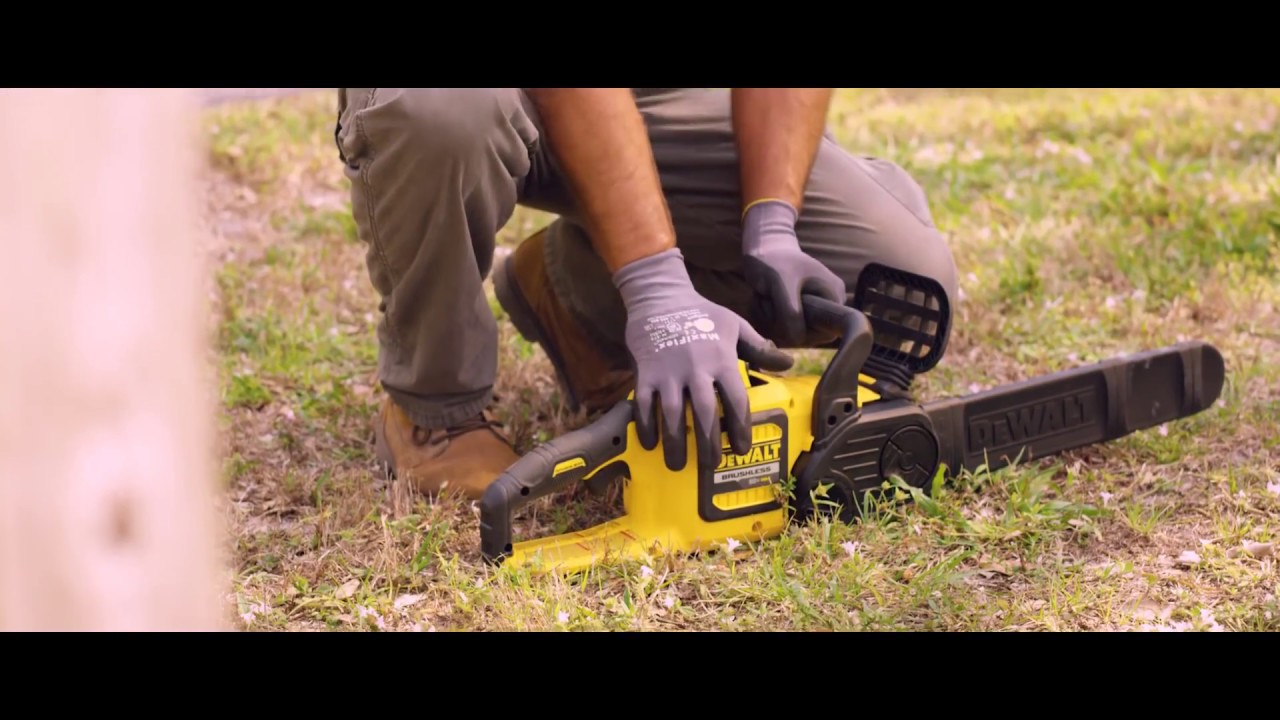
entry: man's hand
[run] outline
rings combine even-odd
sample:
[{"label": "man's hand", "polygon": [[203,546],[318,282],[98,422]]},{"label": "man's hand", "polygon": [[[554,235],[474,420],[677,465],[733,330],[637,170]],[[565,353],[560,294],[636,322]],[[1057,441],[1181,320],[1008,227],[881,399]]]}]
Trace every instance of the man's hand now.
[{"label": "man's hand", "polygon": [[807,332],[801,300],[801,293],[817,294],[841,305],[845,302],[845,283],[829,269],[801,250],[795,230],[797,211],[789,204],[780,200],[764,200],[749,207],[744,218],[743,247],[745,277],[755,291],[770,300],[775,324],[773,335],[783,347],[799,347],[805,343]]},{"label": "man's hand", "polygon": [[582,210],[592,243],[613,276],[627,310],[626,343],[636,362],[637,433],[644,448],[652,450],[658,442],[656,415],[661,408],[664,450],[668,467],[674,471],[685,467],[685,397],[691,399],[701,466],[714,468],[721,456],[716,390],[722,401],[731,448],[738,453],[747,453],[751,440],[747,395],[737,370],[739,354],[761,366],[781,370],[791,366],[792,358],[776,349],[739,316],[696,293],[678,248],[644,123],[629,89],[595,88],[528,89],[539,112],[550,149],[559,162]]},{"label": "man's hand", "polygon": [[627,264],[613,277],[628,309],[626,341],[637,363],[637,434],[645,449],[655,448],[658,435],[656,419],[660,410],[666,467],[677,471],[685,466],[685,396],[692,402],[699,465],[705,468],[718,466],[721,458],[721,428],[717,420],[716,392],[723,404],[725,427],[733,452],[747,454],[752,443],[747,392],[738,371],[739,356],[766,369],[780,371],[790,368],[793,358],[777,349],[736,314],[703,298],[692,286],[680,251],[674,248]]},{"label": "man's hand", "polygon": [[774,336],[785,346],[804,345],[806,333],[800,294],[809,292],[843,304],[846,290],[844,283],[826,267],[802,251],[795,232],[809,176],[826,123],[833,89],[773,88],[733,88],[732,95],[733,124],[739,153],[744,210],[743,249],[746,277],[757,293],[770,300],[775,318]]}]

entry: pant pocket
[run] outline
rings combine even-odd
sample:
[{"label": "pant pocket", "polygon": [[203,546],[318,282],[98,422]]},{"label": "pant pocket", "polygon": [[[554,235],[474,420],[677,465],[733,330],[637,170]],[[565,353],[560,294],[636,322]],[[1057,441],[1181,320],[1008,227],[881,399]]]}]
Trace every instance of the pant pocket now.
[{"label": "pant pocket", "polygon": [[358,171],[360,166],[360,160],[367,151],[366,144],[358,126],[358,113],[368,108],[373,103],[375,88],[344,88],[339,90],[338,112],[334,127],[334,140],[340,160],[351,170]]}]

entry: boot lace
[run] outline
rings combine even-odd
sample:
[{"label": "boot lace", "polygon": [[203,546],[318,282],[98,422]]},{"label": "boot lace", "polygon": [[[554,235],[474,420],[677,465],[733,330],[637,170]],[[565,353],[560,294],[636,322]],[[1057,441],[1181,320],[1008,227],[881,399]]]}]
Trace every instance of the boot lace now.
[{"label": "boot lace", "polygon": [[490,429],[501,432],[503,425],[500,421],[488,418],[481,414],[468,419],[458,424],[442,430],[431,430],[417,425],[413,426],[413,438],[416,443],[423,444],[429,441],[444,442],[477,430]]}]

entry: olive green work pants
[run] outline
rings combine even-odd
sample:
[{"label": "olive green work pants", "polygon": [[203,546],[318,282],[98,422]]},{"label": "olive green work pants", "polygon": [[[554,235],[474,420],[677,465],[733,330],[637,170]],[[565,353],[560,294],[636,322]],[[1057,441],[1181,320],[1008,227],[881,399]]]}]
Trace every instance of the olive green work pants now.
[{"label": "olive green work pants", "polygon": [[[378,373],[385,389],[420,426],[447,428],[477,414],[491,402],[498,357],[496,321],[481,285],[492,268],[496,237],[519,204],[559,215],[547,236],[546,257],[549,275],[562,303],[581,320],[606,354],[626,366],[625,312],[605,266],[584,234],[566,184],[542,138],[540,119],[520,88],[339,88],[335,140],[351,186],[352,209],[361,240],[367,245],[367,270],[380,298]],[[635,96],[646,125],[677,236],[696,288],[710,299],[737,311],[759,328],[754,297],[742,278],[739,177],[728,90],[686,89],[636,89]],[[879,262],[938,280],[950,298],[956,298],[956,272],[951,251],[934,225],[923,189],[896,163],[846,151],[827,133],[816,158],[797,227],[801,247],[844,279],[851,291],[866,263]]]}]

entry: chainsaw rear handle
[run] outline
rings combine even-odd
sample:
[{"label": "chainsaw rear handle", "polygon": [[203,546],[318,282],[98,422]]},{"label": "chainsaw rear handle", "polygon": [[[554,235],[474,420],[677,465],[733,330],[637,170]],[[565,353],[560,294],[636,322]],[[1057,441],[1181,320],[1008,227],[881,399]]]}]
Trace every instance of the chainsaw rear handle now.
[{"label": "chainsaw rear handle", "polygon": [[496,564],[511,553],[513,541],[512,516],[532,500],[558,492],[569,485],[584,479],[626,451],[628,426],[633,418],[633,403],[629,400],[623,400],[594,422],[536,447],[514,463],[488,487],[480,502],[480,529],[482,554],[486,561]]},{"label": "chainsaw rear handle", "polygon": [[861,310],[806,293],[801,299],[807,323],[812,328],[836,334],[839,338],[835,354],[818,381],[813,400],[812,415],[812,429],[815,443],[819,443],[827,436],[846,423],[855,421],[860,414],[858,406],[858,376],[871,353],[874,339],[871,323]]}]

